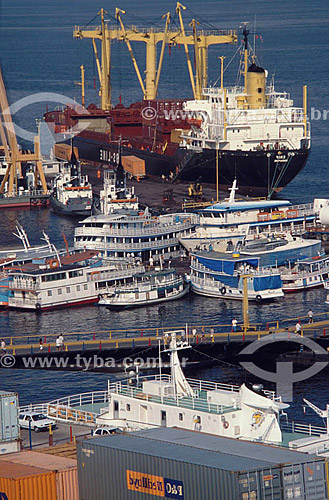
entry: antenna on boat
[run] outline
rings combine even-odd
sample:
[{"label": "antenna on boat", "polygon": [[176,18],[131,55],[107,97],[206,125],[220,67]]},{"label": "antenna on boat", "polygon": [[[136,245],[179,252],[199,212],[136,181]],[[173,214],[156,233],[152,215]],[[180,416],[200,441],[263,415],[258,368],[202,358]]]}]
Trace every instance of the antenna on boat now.
[{"label": "antenna on boat", "polygon": [[27,250],[31,246],[26,233],[24,229],[21,224],[17,221],[16,222],[16,229],[18,234],[17,235],[14,231],[13,234],[13,235],[20,239],[22,242],[25,250]]},{"label": "antenna on boat", "polygon": [[176,334],[184,334],[184,330],[177,331],[165,332],[165,335],[168,334],[172,337],[168,349],[165,350],[170,352],[171,381],[174,391],[175,397],[180,396],[194,396],[193,390],[189,384],[182,370],[180,362],[177,351],[192,347],[185,341],[180,343],[180,345],[177,345]]},{"label": "antenna on boat", "polygon": [[229,188],[230,194],[229,199],[228,197],[228,202],[230,203],[234,203],[235,201],[235,193],[238,189],[237,184],[237,179],[235,178],[234,180],[231,188]]}]

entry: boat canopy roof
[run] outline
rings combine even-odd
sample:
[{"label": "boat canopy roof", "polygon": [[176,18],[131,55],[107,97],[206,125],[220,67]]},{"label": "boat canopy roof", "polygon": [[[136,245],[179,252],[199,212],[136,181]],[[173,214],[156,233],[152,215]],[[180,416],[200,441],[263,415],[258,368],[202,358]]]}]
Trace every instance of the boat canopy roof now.
[{"label": "boat canopy roof", "polygon": [[287,200],[261,200],[245,201],[241,200],[241,201],[228,202],[224,201],[214,204],[206,208],[199,211],[199,213],[220,212],[233,212],[255,210],[263,210],[290,206],[292,204]]},{"label": "boat canopy roof", "polygon": [[213,251],[208,252],[197,252],[192,254],[199,262],[207,268],[213,271],[220,272],[231,275],[233,276],[236,264],[247,265],[254,267],[258,267],[259,263],[259,258],[255,257],[244,257],[237,254],[226,254]]}]

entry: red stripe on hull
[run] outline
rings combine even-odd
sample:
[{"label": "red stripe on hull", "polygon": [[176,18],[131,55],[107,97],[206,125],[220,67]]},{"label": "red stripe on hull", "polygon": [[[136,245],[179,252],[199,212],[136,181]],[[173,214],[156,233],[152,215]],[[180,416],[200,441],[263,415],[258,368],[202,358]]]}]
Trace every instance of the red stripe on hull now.
[{"label": "red stripe on hull", "polygon": [[[15,309],[20,309],[20,310],[36,312],[41,311],[45,311],[64,308],[71,307],[87,305],[96,303],[100,300],[97,298],[93,298],[91,299],[81,300],[79,301],[65,304],[61,304],[52,306],[48,306],[42,307],[39,309],[34,308],[34,309],[27,308],[21,307],[15,307]],[[9,307],[13,309],[12,305]]]}]

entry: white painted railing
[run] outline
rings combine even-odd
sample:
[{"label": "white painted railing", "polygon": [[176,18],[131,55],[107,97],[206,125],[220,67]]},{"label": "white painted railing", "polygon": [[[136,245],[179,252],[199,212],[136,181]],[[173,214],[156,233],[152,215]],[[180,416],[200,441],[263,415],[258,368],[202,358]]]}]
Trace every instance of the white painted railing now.
[{"label": "white painted railing", "polygon": [[65,397],[45,403],[40,403],[27,405],[19,407],[19,412],[30,411],[36,411],[44,414],[50,418],[59,421],[87,425],[95,425],[97,416],[101,413],[80,409],[84,405],[92,405],[102,403],[107,404],[109,399],[108,396],[108,391],[95,391],[93,392],[83,393]]}]

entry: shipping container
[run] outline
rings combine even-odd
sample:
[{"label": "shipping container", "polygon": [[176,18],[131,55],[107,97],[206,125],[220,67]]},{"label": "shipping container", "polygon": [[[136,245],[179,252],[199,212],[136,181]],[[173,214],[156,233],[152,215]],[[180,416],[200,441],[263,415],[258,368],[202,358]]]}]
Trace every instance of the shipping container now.
[{"label": "shipping container", "polygon": [[1,500],[56,500],[56,479],[55,472],[27,465],[17,464],[3,460],[0,461],[0,496]]},{"label": "shipping container", "polygon": [[0,457],[0,472],[2,461],[11,462],[14,469],[16,464],[27,465],[48,471],[54,471],[56,475],[56,496],[57,500],[79,500],[77,473],[77,461],[73,459],[56,456],[56,455],[41,453],[33,451],[21,451],[21,452],[9,455],[5,457]]},{"label": "shipping container", "polygon": [[[64,143],[57,144],[54,144],[54,157],[59,159],[60,160],[68,161],[68,163],[71,159],[72,152],[72,148],[71,145],[63,144]],[[73,150],[77,160],[79,159],[78,148],[74,146]]]},{"label": "shipping container", "polygon": [[8,441],[12,442],[20,438],[18,419],[18,394],[13,392],[0,391],[0,449],[2,443]]},{"label": "shipping container", "polygon": [[135,156],[123,156],[122,159],[122,165],[125,171],[131,175],[135,177],[145,177],[145,161]]},{"label": "shipping container", "polygon": [[80,500],[150,500],[151,496],[183,500],[286,500],[290,499],[311,500],[327,500],[327,491],[324,459],[282,448],[172,428],[161,428],[147,431],[96,438],[78,443],[78,472],[80,495]]}]

